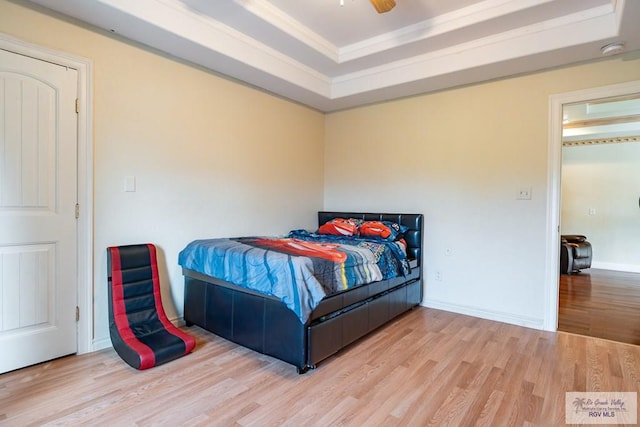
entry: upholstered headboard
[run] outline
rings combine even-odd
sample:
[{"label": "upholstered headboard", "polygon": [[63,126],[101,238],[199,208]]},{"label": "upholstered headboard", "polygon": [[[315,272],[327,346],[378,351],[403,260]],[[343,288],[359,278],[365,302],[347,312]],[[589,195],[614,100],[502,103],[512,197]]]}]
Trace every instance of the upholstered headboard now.
[{"label": "upholstered headboard", "polygon": [[408,231],[405,233],[404,237],[407,243],[407,254],[410,259],[416,259],[419,266],[422,261],[423,235],[423,214],[417,214],[378,213],[362,213],[344,212],[320,211],[318,214],[318,224],[319,226],[334,218],[354,218],[372,221],[391,221],[408,227]]}]

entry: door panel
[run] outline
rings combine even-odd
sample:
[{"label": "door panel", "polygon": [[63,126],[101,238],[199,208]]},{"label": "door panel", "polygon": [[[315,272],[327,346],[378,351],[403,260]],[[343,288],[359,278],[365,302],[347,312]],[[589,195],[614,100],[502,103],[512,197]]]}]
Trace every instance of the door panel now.
[{"label": "door panel", "polygon": [[0,49],[0,349],[0,373],[76,352],[77,342],[75,314],[77,286],[77,236],[75,210],[77,195],[77,120],[75,101],[77,94],[77,74],[75,70],[6,51]]},{"label": "door panel", "polygon": [[54,89],[36,80],[21,78],[17,74],[0,72],[0,99],[4,98],[4,102],[0,106],[4,116],[0,119],[4,133],[2,158],[2,173],[0,184],[0,209],[14,208],[24,212],[45,209],[55,211],[55,189],[56,166],[55,150],[56,124],[54,118],[50,116],[55,106],[56,93]]},{"label": "door panel", "polygon": [[54,245],[31,245],[3,248],[0,252],[0,289],[8,291],[2,295],[3,305],[0,309],[0,332],[30,327],[40,327],[54,322],[50,315],[54,313],[49,306],[53,292],[50,286],[53,282],[54,271],[53,270],[55,256]]}]

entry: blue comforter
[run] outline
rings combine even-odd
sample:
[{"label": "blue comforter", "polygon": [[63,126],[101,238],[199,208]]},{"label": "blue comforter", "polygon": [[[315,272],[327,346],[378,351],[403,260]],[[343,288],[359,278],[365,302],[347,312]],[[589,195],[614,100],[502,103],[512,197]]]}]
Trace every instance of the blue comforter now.
[{"label": "blue comforter", "polygon": [[407,274],[408,268],[405,252],[398,243],[320,235],[301,230],[291,232],[286,238],[264,237],[252,237],[197,240],[190,243],[180,252],[178,262],[184,268],[229,282],[279,299],[305,323],[312,311],[325,296],[367,283]]}]

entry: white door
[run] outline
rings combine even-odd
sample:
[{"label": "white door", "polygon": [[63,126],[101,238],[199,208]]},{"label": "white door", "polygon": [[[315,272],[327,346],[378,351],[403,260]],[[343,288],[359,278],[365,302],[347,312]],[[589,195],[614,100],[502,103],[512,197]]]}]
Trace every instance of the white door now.
[{"label": "white door", "polygon": [[78,78],[75,70],[0,49],[0,373],[77,352],[76,311],[77,227],[75,213],[77,194],[77,124],[76,103]]}]

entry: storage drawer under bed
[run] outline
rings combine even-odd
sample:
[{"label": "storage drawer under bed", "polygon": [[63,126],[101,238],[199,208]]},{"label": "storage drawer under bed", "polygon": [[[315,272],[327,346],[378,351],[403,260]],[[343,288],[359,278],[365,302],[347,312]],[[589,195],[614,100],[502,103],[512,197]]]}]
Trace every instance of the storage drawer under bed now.
[{"label": "storage drawer under bed", "polygon": [[331,315],[320,321],[310,324],[307,328],[308,364],[313,365],[335,353],[344,347],[383,325],[392,319],[420,303],[421,291],[421,281],[417,279],[354,305]]}]

